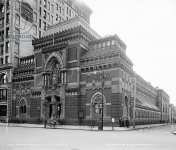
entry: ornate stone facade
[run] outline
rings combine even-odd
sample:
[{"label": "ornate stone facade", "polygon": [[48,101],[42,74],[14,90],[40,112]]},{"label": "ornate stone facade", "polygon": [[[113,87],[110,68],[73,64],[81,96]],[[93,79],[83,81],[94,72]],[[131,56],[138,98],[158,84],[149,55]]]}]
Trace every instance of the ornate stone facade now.
[{"label": "ornate stone facade", "polygon": [[[116,126],[120,118],[125,120],[127,119],[132,123],[133,119],[134,101],[135,97],[135,122],[139,124],[152,123],[167,122],[169,118],[169,111],[167,111],[169,104],[169,98],[164,91],[153,87],[133,71],[133,66],[132,61],[126,56],[126,46],[124,42],[120,40],[117,35],[97,39],[96,34],[92,34],[87,27],[79,25],[78,26],[43,37],[33,41],[34,51],[34,55],[21,58],[18,67],[14,69],[13,73],[11,113],[10,120],[15,121],[36,122],[40,122],[44,120],[55,119],[64,124],[80,124],[89,125],[93,122],[98,122],[103,111],[104,116],[103,120],[105,125],[111,125],[111,119],[114,118]],[[56,32],[59,27],[56,24]]]}]

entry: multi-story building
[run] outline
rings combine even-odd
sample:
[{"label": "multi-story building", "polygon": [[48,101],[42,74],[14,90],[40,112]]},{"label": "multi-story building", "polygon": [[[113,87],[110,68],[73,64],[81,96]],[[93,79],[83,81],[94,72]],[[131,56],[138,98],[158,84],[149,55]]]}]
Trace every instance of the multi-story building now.
[{"label": "multi-story building", "polygon": [[[33,40],[34,54],[20,58],[18,67],[14,69],[13,76],[12,91],[13,99],[11,104],[9,104],[11,111],[9,118],[14,121],[41,121],[47,119],[47,120],[55,118],[59,120],[60,123],[71,124],[84,124],[88,125],[94,123],[98,123],[103,111],[103,120],[106,125],[110,124],[113,117],[115,119],[115,123],[117,126],[119,118],[128,119],[132,124],[133,120],[133,111],[135,110],[135,123],[139,124],[150,123],[158,123],[162,121],[168,122],[166,107],[169,103],[169,98],[165,92],[154,87],[143,79],[133,71],[133,64],[126,54],[126,45],[117,35],[101,38],[80,16],[67,21],[50,26],[46,32],[44,37]],[[134,106],[134,98],[135,100],[135,107]]]},{"label": "multi-story building", "polygon": [[7,110],[8,110],[7,103],[12,99],[11,94],[11,81],[13,74],[13,68],[17,66],[20,58],[25,56],[32,55],[33,51],[32,40],[39,37],[43,36],[50,25],[70,19],[76,16],[78,16],[84,20],[85,22],[89,24],[89,22],[91,11],[87,6],[74,0],[1,0],[0,3],[0,108],[1,112],[0,114],[0,118],[4,118],[4,116],[8,116]]},{"label": "multi-story building", "polygon": [[[24,38],[31,38],[27,40],[19,41],[19,60],[8,67],[2,67],[3,78],[1,85],[1,106],[0,113],[7,116],[10,121],[40,122],[44,120],[56,119],[58,122],[68,124],[84,124],[88,125],[94,123],[99,123],[102,118],[105,125],[111,124],[112,118],[117,126],[119,119],[124,120],[129,120],[131,124],[134,120],[136,124],[167,122],[169,119],[169,96],[162,90],[154,87],[133,71],[133,63],[126,54],[126,44],[116,35],[105,37],[101,37],[90,27],[89,20],[91,10],[84,5],[76,3],[73,1],[62,1],[66,7],[60,9],[61,1],[44,1],[37,1],[36,5],[31,7],[24,1],[19,5],[20,11],[24,9],[22,19],[20,13],[20,31],[17,35],[24,35]],[[57,23],[59,14],[63,14],[61,21]],[[56,9],[57,14],[53,15],[51,12]],[[56,22],[52,21],[52,15],[55,16]],[[15,41],[23,37],[15,36]],[[39,22],[33,23],[34,18]],[[10,60],[14,60],[14,54],[12,56]],[[9,74],[5,73],[5,70],[9,70]],[[26,35],[30,31],[30,37]],[[33,8],[33,14],[30,13]],[[75,10],[73,14],[71,10]],[[37,17],[29,17],[33,15]],[[31,21],[33,25],[31,29]],[[31,39],[33,40],[31,45]]]}]

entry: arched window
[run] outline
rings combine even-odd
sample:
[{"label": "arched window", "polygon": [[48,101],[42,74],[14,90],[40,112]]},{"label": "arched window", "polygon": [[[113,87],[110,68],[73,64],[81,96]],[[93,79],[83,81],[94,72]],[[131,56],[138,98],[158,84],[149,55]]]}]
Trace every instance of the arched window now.
[{"label": "arched window", "polygon": [[4,73],[0,75],[0,83],[2,84],[6,84],[8,81],[7,75]]}]

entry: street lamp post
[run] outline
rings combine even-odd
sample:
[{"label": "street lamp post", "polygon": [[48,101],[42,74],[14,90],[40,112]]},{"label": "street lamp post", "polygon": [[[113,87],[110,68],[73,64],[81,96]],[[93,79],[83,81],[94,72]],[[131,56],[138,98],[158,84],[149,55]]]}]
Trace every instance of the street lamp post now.
[{"label": "street lamp post", "polygon": [[104,122],[104,100],[102,99],[104,99],[103,95],[104,91],[104,71],[102,71],[101,74],[102,85],[101,90],[102,94],[101,103],[101,108],[102,106],[101,111],[101,127],[100,125],[99,130],[103,130]]}]

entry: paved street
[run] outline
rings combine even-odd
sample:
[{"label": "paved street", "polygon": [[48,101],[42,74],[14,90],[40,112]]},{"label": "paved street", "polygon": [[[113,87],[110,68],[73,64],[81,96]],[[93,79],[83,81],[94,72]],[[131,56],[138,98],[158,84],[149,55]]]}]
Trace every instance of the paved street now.
[{"label": "paved street", "polygon": [[0,150],[176,150],[176,135],[171,133],[176,130],[176,126],[167,126],[157,127],[149,129],[143,129],[131,131],[97,131],[75,130],[53,129],[36,128],[18,127],[10,127],[6,128],[5,126],[0,126]]}]

